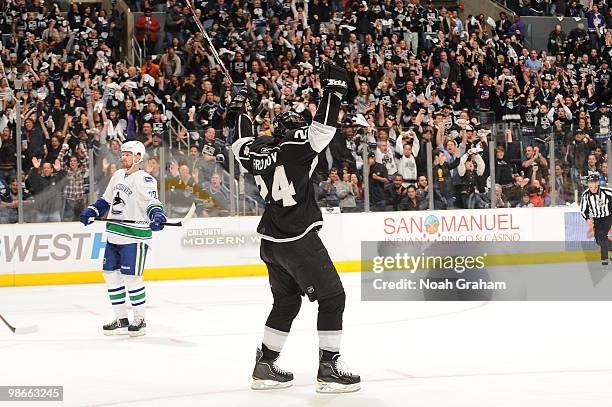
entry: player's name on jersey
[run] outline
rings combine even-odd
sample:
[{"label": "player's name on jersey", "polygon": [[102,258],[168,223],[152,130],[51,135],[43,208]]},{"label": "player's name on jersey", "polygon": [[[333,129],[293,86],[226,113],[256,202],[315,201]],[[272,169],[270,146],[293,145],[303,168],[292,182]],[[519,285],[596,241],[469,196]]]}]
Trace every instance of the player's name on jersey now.
[{"label": "player's name on jersey", "polygon": [[119,190],[125,193],[129,196],[132,195],[133,191],[127,186],[122,184],[118,184],[114,186],[113,191],[115,190]]},{"label": "player's name on jersey", "polygon": [[255,156],[252,159],[253,166],[255,170],[262,170],[270,166],[274,163],[276,162],[277,155],[277,151],[275,151],[268,153],[270,154],[259,158]]}]

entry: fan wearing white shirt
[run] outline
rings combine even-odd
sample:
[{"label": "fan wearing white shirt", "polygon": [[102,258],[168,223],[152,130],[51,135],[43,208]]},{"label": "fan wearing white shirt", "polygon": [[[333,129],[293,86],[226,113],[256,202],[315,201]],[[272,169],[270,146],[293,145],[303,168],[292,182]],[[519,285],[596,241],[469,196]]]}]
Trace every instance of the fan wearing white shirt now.
[{"label": "fan wearing white shirt", "polygon": [[[412,130],[401,133],[400,137],[397,137],[395,151],[402,155],[398,163],[398,174],[402,175],[403,179],[403,186],[406,187],[409,185],[416,185],[418,176],[418,169],[416,161],[416,157],[418,156],[420,149],[420,144],[418,138]],[[410,144],[409,140],[412,140],[412,144]]]},{"label": "fan wearing white shirt", "polygon": [[376,158],[376,162],[385,165],[389,176],[390,177],[394,176],[398,171],[396,159],[394,152],[388,147],[388,141],[384,140],[378,141],[378,147],[375,153]]}]

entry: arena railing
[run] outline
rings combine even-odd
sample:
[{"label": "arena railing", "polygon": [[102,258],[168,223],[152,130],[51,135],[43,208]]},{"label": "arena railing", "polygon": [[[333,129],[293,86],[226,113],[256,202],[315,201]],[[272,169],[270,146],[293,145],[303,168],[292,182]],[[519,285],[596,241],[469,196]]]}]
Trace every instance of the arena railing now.
[{"label": "arena railing", "polygon": [[[322,152],[312,178],[318,202],[324,213],[420,210],[460,208],[494,208],[499,207],[576,205],[585,186],[584,178],[590,172],[598,172],[602,185],[608,185],[612,175],[607,159],[612,153],[609,129],[586,129],[591,136],[586,142],[576,129],[537,131],[523,124],[493,123],[477,126],[476,139],[482,140],[483,151],[478,151],[485,168],[483,175],[477,177],[474,189],[452,169],[449,182],[448,176],[432,157],[436,147],[432,143],[421,140],[420,150],[416,158],[418,179],[404,179],[404,185],[416,184],[418,195],[417,205],[406,202],[406,197],[392,194],[392,176],[385,186],[373,185],[367,155],[380,147],[376,141],[386,137],[404,137],[408,130],[399,128],[347,126],[339,130],[337,144],[348,146],[343,157],[332,157],[330,149]],[[89,140],[67,140],[67,151],[59,150],[61,160],[55,160],[59,151],[50,146],[32,158],[25,150],[23,163],[17,174],[16,185],[22,197],[7,184],[4,199],[12,193],[17,204],[0,206],[0,223],[75,221],[81,209],[102,195],[115,169],[121,168],[119,140],[102,140],[94,134]],[[159,196],[171,216],[178,216],[193,202],[197,203],[197,216],[240,216],[261,215],[265,204],[251,175],[243,172],[237,164],[222,131],[217,134],[218,143],[215,156],[202,152],[202,131],[196,144],[190,135],[192,150],[183,143],[171,145],[162,141],[149,142],[143,168],[158,180]],[[330,186],[330,170],[336,168],[339,179],[347,176],[350,191],[347,198],[345,185]],[[461,140],[461,132],[450,129],[444,139]],[[536,147],[540,154],[534,167],[528,159]],[[387,168],[393,168],[393,164],[379,155],[378,161]],[[21,144],[23,135],[17,132],[17,145]],[[76,167],[71,168],[70,159],[76,159]],[[397,167],[400,159],[395,156]],[[391,141],[389,148],[396,147]]]}]

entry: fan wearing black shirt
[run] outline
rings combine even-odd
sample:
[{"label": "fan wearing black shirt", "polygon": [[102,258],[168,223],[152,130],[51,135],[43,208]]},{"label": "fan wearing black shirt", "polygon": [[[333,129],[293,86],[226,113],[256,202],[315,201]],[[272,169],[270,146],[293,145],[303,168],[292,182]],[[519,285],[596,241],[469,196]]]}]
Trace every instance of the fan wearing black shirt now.
[{"label": "fan wearing black shirt", "polygon": [[369,189],[371,208],[372,211],[384,211],[386,208],[385,186],[389,183],[387,170],[384,164],[376,162],[375,155],[372,151],[368,156],[369,176],[370,190]]}]

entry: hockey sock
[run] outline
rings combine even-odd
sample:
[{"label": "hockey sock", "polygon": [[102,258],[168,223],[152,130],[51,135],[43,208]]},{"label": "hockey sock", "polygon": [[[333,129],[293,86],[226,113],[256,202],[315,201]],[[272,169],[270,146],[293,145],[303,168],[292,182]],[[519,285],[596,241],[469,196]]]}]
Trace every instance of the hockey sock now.
[{"label": "hockey sock", "polygon": [[263,360],[275,360],[279,357],[280,353],[281,352],[274,351],[270,349],[263,343],[262,342],[262,346]]},{"label": "hockey sock", "polygon": [[326,350],[332,352],[338,353],[339,352],[342,336],[342,330],[330,331],[326,331],[318,330],[319,342],[319,348],[322,350]]},{"label": "hockey sock", "polygon": [[106,282],[107,290],[116,319],[127,318],[125,303],[126,299],[126,290],[119,270],[115,270],[113,271],[104,271],[103,274]]},{"label": "hockey sock", "polygon": [[265,326],[264,329],[264,333],[262,342],[263,346],[261,351],[264,352],[264,356],[266,356],[266,351],[265,353],[264,348],[269,350],[277,354],[276,357],[281,352],[285,342],[288,336],[288,332],[281,331],[276,329]]},{"label": "hockey sock", "polygon": [[124,276],[125,280],[129,298],[133,309],[135,319],[145,319],[145,305],[146,299],[145,288],[142,276],[137,276],[128,275]]},{"label": "hockey sock", "polygon": [[317,324],[319,339],[319,348],[326,351],[338,353],[340,348],[342,333],[342,320],[346,297],[344,292],[337,295],[319,300],[319,307]]},{"label": "hockey sock", "polygon": [[291,327],[292,322],[299,312],[302,300],[299,294],[282,297],[278,296],[274,296],[274,303],[264,328],[264,335],[262,343],[270,350],[276,352],[281,352]]}]

